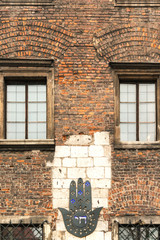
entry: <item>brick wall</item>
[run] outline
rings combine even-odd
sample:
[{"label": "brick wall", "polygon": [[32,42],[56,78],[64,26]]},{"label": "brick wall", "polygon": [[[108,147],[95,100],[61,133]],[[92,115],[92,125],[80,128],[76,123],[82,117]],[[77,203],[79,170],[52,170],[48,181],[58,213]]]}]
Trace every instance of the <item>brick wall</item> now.
[{"label": "brick wall", "polygon": [[[55,132],[56,154],[69,154],[65,156],[54,156],[48,152],[0,152],[1,173],[1,215],[54,215],[53,207],[58,208],[56,195],[57,191],[65,195],[68,190],[70,180],[75,178],[71,170],[73,167],[77,175],[76,179],[80,177],[94,179],[94,168],[103,168],[103,183],[97,174],[96,178],[100,181],[99,187],[105,190],[104,183],[108,185],[107,174],[107,158],[104,163],[104,156],[93,156],[89,155],[93,145],[82,145],[79,153],[79,147],[76,143],[68,144],[66,140],[73,136],[83,136],[87,135],[93,139],[96,132],[105,132],[109,133],[111,149],[112,171],[112,188],[109,192],[109,205],[103,211],[103,221],[105,225],[109,216],[130,214],[135,215],[159,215],[159,150],[114,150],[114,85],[110,67],[108,63],[112,61],[125,62],[160,62],[160,44],[159,33],[160,7],[114,7],[114,0],[55,0],[53,6],[0,6],[0,58],[55,58],[55,120]],[[55,180],[63,181],[63,188],[54,186]],[[97,184],[92,179],[93,194],[97,193]],[[60,177],[58,168],[62,169],[63,177]],[[110,239],[110,231],[108,235],[103,234],[107,240]],[[98,152],[100,154],[103,147],[100,144]],[[65,233],[60,235],[60,239],[64,239]],[[83,162],[79,161],[83,152]],[[56,227],[61,220],[59,215]],[[108,195],[106,194],[106,202],[108,202]],[[104,225],[102,230],[107,231]],[[97,199],[96,194],[93,199]],[[68,200],[63,203],[68,204]]]},{"label": "brick wall", "polygon": [[1,204],[0,209],[1,215],[6,216],[17,216],[15,215],[24,216],[37,216],[35,215],[44,216],[53,216],[54,214],[52,210],[52,195],[51,170],[46,167],[46,160],[49,156],[50,153],[43,153],[39,151],[28,151],[26,152],[1,152],[0,157],[0,165],[1,163],[0,172],[0,184],[1,188],[0,194]]}]

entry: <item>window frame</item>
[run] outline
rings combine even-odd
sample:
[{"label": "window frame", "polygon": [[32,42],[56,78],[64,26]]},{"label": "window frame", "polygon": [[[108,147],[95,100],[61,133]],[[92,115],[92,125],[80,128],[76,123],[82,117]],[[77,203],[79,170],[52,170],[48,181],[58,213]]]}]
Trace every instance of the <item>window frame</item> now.
[{"label": "window frame", "polygon": [[[134,84],[136,87],[136,103],[135,101],[136,107],[136,123],[135,121],[136,125],[136,141],[140,142],[139,138],[140,138],[139,124],[140,122],[139,117],[140,113],[139,108],[139,104],[140,100],[139,99],[140,97],[139,92],[139,88],[140,84],[154,84],[155,86],[155,129],[156,127],[155,139],[154,141],[158,140],[157,139],[157,81],[155,80],[148,81],[142,80],[134,79],[130,80],[126,79],[123,79],[119,81],[119,91],[120,91],[120,85],[123,84]],[[119,117],[120,115],[120,105],[119,107]],[[119,106],[121,102],[122,101],[119,101]],[[119,92],[119,96],[120,96],[120,92]]]},{"label": "window frame", "polygon": [[54,0],[27,0],[29,1],[21,0],[0,0],[0,6],[19,6],[17,5],[26,6],[44,6],[42,5],[49,6],[54,5]]},{"label": "window frame", "polygon": [[115,0],[115,6],[120,7],[131,7],[129,6],[133,7],[131,6],[136,7],[153,7],[160,6],[160,4],[159,0],[139,0],[139,2],[138,2],[135,0]]},{"label": "window frame", "polygon": [[[0,118],[0,150],[13,149],[17,150],[22,148],[29,149],[53,149],[54,143],[54,96],[53,92],[54,88],[54,67],[53,60],[48,60],[26,59],[28,60],[23,59],[17,60],[19,59],[0,59],[0,107],[1,111]],[[26,78],[30,79],[31,78],[38,80],[46,78],[46,84],[47,106],[47,139],[39,139],[31,140],[33,139],[15,140],[5,139],[5,81],[6,79],[15,80],[15,77],[20,78]]]},{"label": "window frame", "polygon": [[[160,94],[160,64],[158,63],[122,63],[110,62],[110,66],[112,70],[112,75],[114,83],[114,87],[115,117],[115,137],[114,141],[115,145],[115,148],[160,148]],[[135,141],[131,142],[127,141],[120,141],[120,82],[124,81],[127,83],[128,82],[136,82],[136,81],[148,83],[146,82],[155,82],[157,87],[156,90],[156,98],[157,96],[156,103],[156,134],[157,138],[156,141],[147,142]]]},{"label": "window frame", "polygon": [[[20,86],[21,85],[25,86],[25,103],[24,101],[25,107],[25,122],[24,120],[25,128],[25,138],[23,139],[30,139],[32,138],[28,138],[28,133],[29,135],[28,128],[28,86],[33,84],[40,85],[41,85],[41,83],[47,87],[46,82],[46,78],[37,78],[31,79],[33,78],[28,78],[28,77],[24,79],[25,78],[20,77],[10,78],[6,78],[5,76],[5,114],[5,122],[4,120],[5,128],[5,139],[10,139],[8,138],[7,137],[7,111],[7,105],[8,101],[7,96],[7,86],[12,85],[16,85]],[[47,124],[47,98],[45,102],[46,104],[46,126]],[[47,139],[47,125],[46,127],[46,138],[43,139]],[[39,137],[38,141],[40,139]]]},{"label": "window frame", "polygon": [[0,224],[3,225],[17,225],[21,224],[24,225],[28,225],[29,227],[30,223],[32,225],[39,225],[39,224],[43,225],[42,231],[43,233],[43,240],[51,240],[51,234],[52,230],[51,227],[52,217],[50,216],[15,216],[1,216],[0,219]]},{"label": "window frame", "polygon": [[123,225],[127,225],[134,224],[132,225],[139,223],[143,225],[160,225],[160,217],[158,216],[145,216],[145,215],[140,217],[138,216],[121,216],[112,218],[112,232],[113,240],[119,240],[119,224]]}]

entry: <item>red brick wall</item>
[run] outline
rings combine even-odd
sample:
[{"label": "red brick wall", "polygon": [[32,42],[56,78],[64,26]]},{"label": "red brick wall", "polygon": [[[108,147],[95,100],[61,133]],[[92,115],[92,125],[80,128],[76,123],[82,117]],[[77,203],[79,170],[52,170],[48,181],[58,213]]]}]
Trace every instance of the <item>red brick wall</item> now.
[{"label": "red brick wall", "polygon": [[0,152],[0,165],[1,163],[0,172],[0,180],[1,186],[0,193],[1,205],[0,210],[1,214],[6,215],[20,215],[24,216],[31,215],[53,215],[52,210],[52,194],[51,190],[52,186],[51,179],[51,170],[48,168],[46,168],[46,159],[49,157],[50,153],[45,153],[37,151],[30,152]]}]

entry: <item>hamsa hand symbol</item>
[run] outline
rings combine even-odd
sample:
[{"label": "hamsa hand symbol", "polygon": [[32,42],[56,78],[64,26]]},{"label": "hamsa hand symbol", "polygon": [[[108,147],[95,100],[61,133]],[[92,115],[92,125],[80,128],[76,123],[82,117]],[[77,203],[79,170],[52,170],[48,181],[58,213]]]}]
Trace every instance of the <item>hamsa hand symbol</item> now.
[{"label": "hamsa hand symbol", "polygon": [[79,177],[78,182],[77,193],[76,190],[76,182],[72,181],[70,185],[69,202],[69,211],[63,208],[59,208],[63,216],[64,223],[66,228],[68,232],[77,237],[81,238],[86,236],[92,233],[96,228],[98,220],[99,215],[102,208],[102,207],[96,209],[92,211],[91,189],[91,185],[89,181],[84,182],[85,187],[83,192],[83,180]]}]

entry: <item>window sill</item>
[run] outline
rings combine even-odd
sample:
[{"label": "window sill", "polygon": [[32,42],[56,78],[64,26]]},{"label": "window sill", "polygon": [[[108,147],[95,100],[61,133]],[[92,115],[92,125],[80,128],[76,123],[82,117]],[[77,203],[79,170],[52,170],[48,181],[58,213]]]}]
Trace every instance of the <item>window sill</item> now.
[{"label": "window sill", "polygon": [[54,141],[53,139],[35,140],[28,139],[26,140],[15,140],[1,139],[0,142],[0,151],[14,151],[20,150],[24,151],[25,150],[45,150],[54,151],[55,147]]},{"label": "window sill", "polygon": [[6,0],[4,1],[0,0],[0,5],[15,6],[19,5],[26,6],[30,6],[28,5],[32,6],[36,5],[37,6],[42,5],[43,7],[43,5],[47,6],[54,5],[53,0],[45,0],[47,1],[39,0],[38,1],[32,0],[25,1],[23,0],[22,1],[16,0]]},{"label": "window sill", "polygon": [[115,6],[120,7],[131,7],[129,6],[133,7],[131,6],[136,7],[153,7],[160,6],[160,4],[158,0],[143,0],[139,1],[131,0],[119,0],[115,1]]},{"label": "window sill", "polygon": [[141,142],[135,141],[137,142],[120,142],[115,144],[114,148],[117,149],[160,149],[160,141],[148,142]]}]

